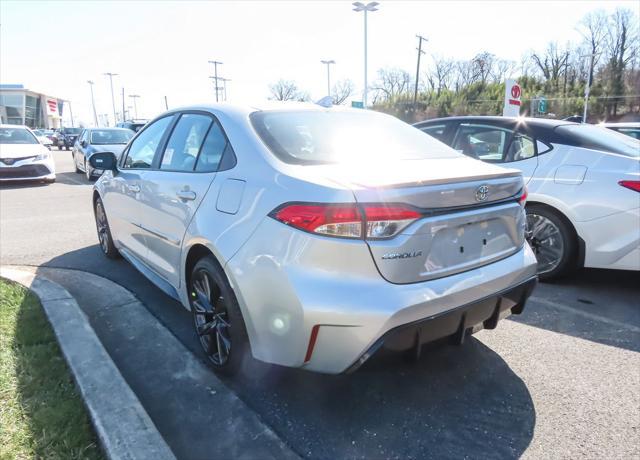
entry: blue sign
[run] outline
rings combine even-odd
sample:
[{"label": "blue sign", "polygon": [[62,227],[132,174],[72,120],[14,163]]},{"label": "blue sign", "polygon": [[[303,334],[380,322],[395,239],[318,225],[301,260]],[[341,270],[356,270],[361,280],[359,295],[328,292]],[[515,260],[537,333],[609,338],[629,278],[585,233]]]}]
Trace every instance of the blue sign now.
[{"label": "blue sign", "polygon": [[363,102],[361,101],[352,101],[351,103],[351,107],[354,108],[364,108]]}]

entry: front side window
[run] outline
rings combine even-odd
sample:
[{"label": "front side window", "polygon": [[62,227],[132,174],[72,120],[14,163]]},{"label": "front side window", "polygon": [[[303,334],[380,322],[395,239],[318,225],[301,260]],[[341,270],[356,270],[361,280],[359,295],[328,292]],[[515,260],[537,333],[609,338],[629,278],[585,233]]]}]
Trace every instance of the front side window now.
[{"label": "front side window", "polygon": [[150,168],[152,164],[155,153],[161,141],[166,130],[172,121],[174,116],[166,116],[149,125],[132,143],[127,154],[123,167],[135,169],[142,168]]},{"label": "front side window", "polygon": [[259,136],[273,154],[281,160],[288,163],[305,165],[335,163],[352,163],[356,164],[376,162],[383,163],[399,160],[429,159],[436,158],[454,158],[459,155],[450,148],[419,129],[414,127],[391,116],[371,111],[337,111],[330,110],[282,111],[264,111],[252,113],[250,117],[253,126]]},{"label": "front side window", "polygon": [[126,130],[93,130],[91,133],[91,144],[98,145],[106,145],[125,144],[129,142],[133,136],[133,132]]},{"label": "front side window", "polygon": [[193,171],[196,163],[197,158],[212,121],[211,117],[199,114],[183,114],[180,118],[173,131],[165,149],[160,167],[162,170],[185,171]]},{"label": "front side window", "polygon": [[38,144],[39,142],[36,137],[27,130],[23,128],[0,128],[0,144]]},{"label": "front side window", "polygon": [[507,145],[511,138],[513,131],[503,128],[493,126],[467,123],[463,123],[459,127],[453,147],[456,150],[468,156],[490,162],[502,162]]}]

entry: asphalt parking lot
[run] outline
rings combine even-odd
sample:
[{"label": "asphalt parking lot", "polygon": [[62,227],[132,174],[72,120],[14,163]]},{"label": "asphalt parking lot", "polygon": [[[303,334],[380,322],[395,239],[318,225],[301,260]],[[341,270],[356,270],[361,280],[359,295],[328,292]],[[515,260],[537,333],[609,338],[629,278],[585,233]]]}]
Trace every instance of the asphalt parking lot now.
[{"label": "asphalt parking lot", "polygon": [[[328,376],[252,363],[249,376],[225,383],[300,456],[315,458],[640,458],[640,276],[636,273],[585,269],[560,283],[539,285],[523,315],[503,321],[495,331],[482,331],[459,347],[444,345],[430,346],[418,363],[410,363],[393,354],[377,355],[354,375]],[[0,262],[4,265],[29,265],[84,270],[110,279],[135,293],[157,321],[166,327],[185,347],[185,352],[201,356],[188,313],[147,281],[126,262],[105,259],[98,248],[91,206],[91,186],[82,175],[74,174],[70,152],[54,150],[59,180],[53,185],[24,184],[0,187]],[[143,395],[154,382],[149,382],[143,365],[133,366],[115,352],[111,355],[178,457],[200,458],[199,451],[189,450],[190,442],[206,448],[206,427],[196,425],[187,414],[182,414],[183,435],[178,436],[159,418],[170,414],[153,395]],[[201,410],[197,400],[182,410]],[[100,324],[94,324],[100,337]],[[186,389],[175,388],[176,395]]]}]

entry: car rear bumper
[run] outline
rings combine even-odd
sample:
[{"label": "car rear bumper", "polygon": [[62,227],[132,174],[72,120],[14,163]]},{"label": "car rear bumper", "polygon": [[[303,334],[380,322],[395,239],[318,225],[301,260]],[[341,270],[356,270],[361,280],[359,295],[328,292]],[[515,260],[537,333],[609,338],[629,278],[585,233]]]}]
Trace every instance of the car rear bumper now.
[{"label": "car rear bumper", "polygon": [[521,284],[477,301],[407,324],[399,326],[386,332],[364,353],[347,369],[347,373],[354,372],[382,347],[398,351],[414,349],[418,356],[422,345],[447,337],[452,337],[456,343],[462,343],[466,336],[484,329],[495,329],[499,321],[512,314],[521,314],[528,298],[537,284],[537,277],[532,277]]},{"label": "car rear bumper", "polygon": [[[489,301],[473,309],[463,322],[455,311],[465,312],[459,308],[489,299],[512,299],[513,295],[499,294],[515,290],[535,278],[537,265],[534,254],[526,243],[517,253],[495,262],[460,273],[432,280],[408,284],[394,284],[385,280],[376,269],[369,249],[363,241],[320,237],[295,230],[268,218],[225,267],[239,302],[247,328],[253,356],[261,361],[327,373],[341,373],[352,367],[389,331],[449,314],[453,315],[437,334],[425,334],[424,339],[444,335],[462,324],[466,328],[482,324],[491,325],[497,300]],[[501,300],[500,310],[519,312],[515,302]],[[394,343],[385,339],[390,346]]]}]

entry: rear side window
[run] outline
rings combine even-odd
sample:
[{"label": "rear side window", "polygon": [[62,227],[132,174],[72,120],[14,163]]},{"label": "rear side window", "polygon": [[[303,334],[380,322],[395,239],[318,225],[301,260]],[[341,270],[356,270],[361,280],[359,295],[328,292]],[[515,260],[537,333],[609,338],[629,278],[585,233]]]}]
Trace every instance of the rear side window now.
[{"label": "rear side window", "polygon": [[193,171],[195,167],[198,155],[213,121],[211,117],[200,114],[183,114],[173,130],[165,149],[160,167],[161,170],[184,171]]},{"label": "rear side window", "polygon": [[635,139],[640,139],[640,128],[627,128],[622,127],[618,128],[609,128],[631,137]]},{"label": "rear side window", "polygon": [[522,134],[517,134],[513,136],[505,157],[505,162],[519,161],[531,158],[535,156],[535,145],[532,139]]},{"label": "rear side window", "polygon": [[232,154],[231,147],[219,124],[214,122],[207,135],[198,157],[195,170],[199,172],[213,172],[218,170],[221,161],[224,154]]},{"label": "rear side window", "polygon": [[167,116],[156,121],[150,125],[132,142],[122,168],[140,169],[150,168],[152,164],[155,153],[161,141],[166,130],[173,119],[173,116]]}]

